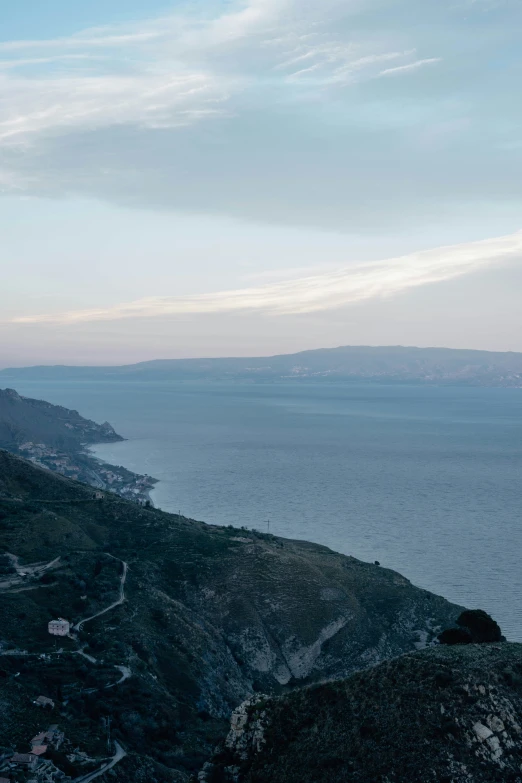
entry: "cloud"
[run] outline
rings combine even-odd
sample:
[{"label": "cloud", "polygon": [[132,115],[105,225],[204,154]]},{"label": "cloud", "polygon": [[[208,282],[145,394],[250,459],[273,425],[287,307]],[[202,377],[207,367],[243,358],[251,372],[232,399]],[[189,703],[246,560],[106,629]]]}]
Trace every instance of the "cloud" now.
[{"label": "cloud", "polygon": [[[483,231],[481,215],[513,211],[519,202],[522,154],[516,145],[521,111],[513,96],[519,81],[519,61],[509,48],[509,30],[518,30],[522,4],[508,3],[509,17],[489,14],[486,36],[483,13],[450,0],[419,4],[411,0],[248,0],[203,0],[194,4],[179,0],[169,15],[140,22],[82,31],[69,37],[0,43],[0,163],[2,192],[60,199],[89,198],[140,209],[165,210],[366,234],[399,231],[413,222],[426,228],[476,220]],[[491,236],[511,231],[519,223],[491,219],[484,230]],[[451,232],[440,237],[440,244],[454,240]]]},{"label": "cloud", "polygon": [[441,62],[441,58],[429,58],[423,59],[414,61],[414,62],[399,66],[386,69],[380,72],[380,76],[403,73],[403,72],[417,70],[425,65],[437,63]]},{"label": "cloud", "polygon": [[345,17],[354,1],[329,0],[320,12],[307,0],[249,0],[217,11],[208,6],[206,12],[187,8],[162,18],[149,20],[137,25],[89,30],[68,37],[45,40],[8,41],[0,44],[0,146],[33,143],[42,135],[115,127],[123,125],[150,128],[175,128],[225,115],[233,98],[259,95],[269,88],[271,92],[321,87],[329,89],[378,77],[384,62],[397,61],[397,70],[414,68],[436,59],[411,61],[416,49],[394,49],[386,38],[367,34],[355,36],[346,28]]},{"label": "cloud", "polygon": [[181,297],[151,297],[106,308],[71,311],[54,314],[20,316],[9,322],[19,324],[69,324],[139,318],[151,318],[175,315],[243,312],[248,311],[276,315],[302,314],[335,309],[351,304],[393,296],[412,288],[449,280],[495,265],[505,263],[522,255],[522,231],[503,237],[439,248],[375,262],[355,264],[338,270],[307,276],[270,285]]},{"label": "cloud", "polygon": [[[168,74],[153,74],[130,77],[126,76],[70,78],[51,80],[42,85],[38,80],[23,83],[21,79],[12,79],[7,83],[0,78],[4,105],[11,99],[11,106],[0,121],[0,143],[27,141],[33,136],[48,131],[76,128],[94,128],[125,123],[134,123],[149,127],[161,127],[187,124],[187,116],[192,112],[219,112],[218,104],[227,98],[222,86],[216,84],[211,75],[201,72],[179,70]],[[21,107],[19,111],[12,111],[13,104]]]}]

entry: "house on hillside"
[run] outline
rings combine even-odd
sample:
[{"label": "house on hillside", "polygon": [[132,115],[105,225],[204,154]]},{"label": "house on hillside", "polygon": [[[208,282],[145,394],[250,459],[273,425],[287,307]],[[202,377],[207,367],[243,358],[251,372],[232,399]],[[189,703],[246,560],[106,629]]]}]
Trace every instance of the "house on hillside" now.
[{"label": "house on hillside", "polygon": [[41,731],[31,739],[32,752],[36,754],[36,748],[41,747],[46,747],[50,744],[56,747],[60,745],[64,738],[63,732],[59,731],[57,724],[52,724],[47,731]]},{"label": "house on hillside", "polygon": [[68,636],[70,629],[70,623],[62,618],[58,618],[57,620],[53,620],[49,621],[48,626],[48,632],[53,635],[60,636]]},{"label": "house on hillside", "polygon": [[34,702],[36,705],[44,707],[49,707],[54,708],[55,705],[53,700],[49,698],[42,695],[40,695]]},{"label": "house on hillside", "polygon": [[30,750],[30,755],[39,756],[37,757],[44,755],[47,751],[47,745],[35,745],[37,746],[33,746],[31,752]]},{"label": "house on hillside", "polygon": [[10,761],[15,764],[19,766],[25,766],[30,769],[34,769],[38,764],[38,757],[30,753],[24,753],[20,754],[16,753],[11,757]]}]

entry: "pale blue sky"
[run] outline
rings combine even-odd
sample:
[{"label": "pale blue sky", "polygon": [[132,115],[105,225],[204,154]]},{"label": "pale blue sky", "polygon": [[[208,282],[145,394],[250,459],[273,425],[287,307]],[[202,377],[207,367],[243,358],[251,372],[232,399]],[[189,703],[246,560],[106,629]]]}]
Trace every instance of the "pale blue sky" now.
[{"label": "pale blue sky", "polygon": [[0,365],[42,362],[115,362],[174,356],[268,353],[347,343],[446,345],[522,350],[521,255],[522,110],[518,92],[522,77],[522,6],[518,0],[321,0],[242,0],[182,2],[20,0],[3,8],[0,47],[0,308]]}]

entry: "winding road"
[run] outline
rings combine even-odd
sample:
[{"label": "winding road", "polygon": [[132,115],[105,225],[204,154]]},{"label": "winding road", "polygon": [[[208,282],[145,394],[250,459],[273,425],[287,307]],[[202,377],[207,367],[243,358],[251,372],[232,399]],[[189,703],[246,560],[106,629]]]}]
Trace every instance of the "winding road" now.
[{"label": "winding road", "polygon": [[111,760],[105,763],[97,770],[74,779],[73,783],[88,783],[102,775],[114,766],[128,754],[117,741],[114,742],[116,751]]},{"label": "winding road", "polygon": [[[115,740],[115,754],[98,769],[74,779],[73,783],[89,783],[104,774],[122,760],[127,754],[121,745]],[[108,612],[125,601],[125,586],[129,564],[110,555],[108,555],[122,563],[123,569],[120,579],[119,599],[97,613],[80,621],[72,629],[79,632],[84,624]],[[18,576],[27,575],[34,576],[42,574],[49,569],[58,565],[60,557],[56,558],[48,563],[37,563],[24,567],[20,567],[18,556],[7,553],[17,572]],[[112,688],[124,682],[132,676],[132,671],[127,665],[114,665],[122,674],[119,680],[104,687]],[[0,651],[0,655],[25,656],[39,655],[19,650],[9,650],[7,651]],[[82,649],[71,651],[69,654],[79,654],[92,663],[97,663],[96,659],[88,654]],[[61,650],[57,653],[48,653],[48,656],[66,654]],[[93,692],[99,689],[92,689]]]},{"label": "winding road", "polygon": [[127,576],[128,564],[124,561],[120,561],[123,565],[123,571],[120,580],[120,588],[118,600],[114,602],[110,605],[97,613],[87,618],[81,620],[71,628],[76,631],[80,631],[84,624],[108,612],[121,604],[125,601],[125,594],[124,589]]}]

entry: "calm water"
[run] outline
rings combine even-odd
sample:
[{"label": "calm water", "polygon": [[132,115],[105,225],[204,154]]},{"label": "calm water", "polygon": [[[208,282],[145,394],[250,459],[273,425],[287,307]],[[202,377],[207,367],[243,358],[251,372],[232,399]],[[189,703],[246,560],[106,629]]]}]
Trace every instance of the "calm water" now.
[{"label": "calm water", "polygon": [[103,459],[161,479],[152,496],[159,507],[213,523],[268,529],[279,535],[316,541],[348,554],[396,569],[417,584],[470,607],[481,607],[491,612],[510,639],[522,641],[522,567],[522,390],[307,384],[246,385],[187,383],[17,383],[18,392],[78,409],[84,416],[100,421],[109,420],[128,442],[98,447],[95,452]]}]

